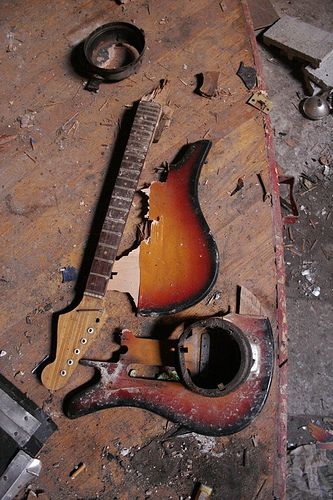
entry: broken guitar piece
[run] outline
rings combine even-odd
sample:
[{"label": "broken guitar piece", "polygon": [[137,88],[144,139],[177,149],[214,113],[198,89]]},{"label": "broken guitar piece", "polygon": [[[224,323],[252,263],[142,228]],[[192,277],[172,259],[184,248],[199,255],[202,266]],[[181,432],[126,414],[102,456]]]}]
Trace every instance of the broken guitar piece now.
[{"label": "broken guitar piece", "polygon": [[[218,255],[217,248],[198,204],[197,189],[199,174],[211,145],[209,141],[199,141],[186,147],[180,162],[171,167],[167,181],[152,183],[150,191],[150,216],[152,220],[150,235],[140,246],[140,251],[134,252],[114,265],[119,245],[146,155],[161,115],[161,107],[157,102],[141,100],[139,104],[99,240],[82,301],[72,310],[59,316],[57,334],[57,348],[54,362],[45,367],[42,373],[42,382],[48,388],[54,390],[65,385],[92,342],[96,339],[106,321],[105,296],[112,271],[119,273],[119,279],[112,280],[111,288],[132,293],[134,299],[138,298],[138,309],[141,314],[151,314],[174,313],[198,302],[209,292],[216,279],[218,267]],[[122,261],[130,273],[120,270]]]},{"label": "broken guitar piece", "polygon": [[211,145],[210,141],[202,140],[185,147],[178,163],[170,165],[166,182],[153,182],[149,189],[149,221],[150,235],[142,241],[139,248],[115,263],[114,270],[117,274],[109,283],[109,289],[131,293],[140,314],[144,315],[171,314],[191,306],[205,297],[215,282],[218,270],[218,253],[216,245],[200,209],[197,194],[198,181],[201,168],[206,158]]},{"label": "broken guitar piece", "polygon": [[130,330],[123,330],[121,337],[121,345],[118,362],[92,361],[84,360],[83,364],[93,367],[100,373],[100,380],[89,388],[84,388],[67,397],[65,406],[68,417],[73,418],[110,407],[123,406],[141,407],[152,411],[201,434],[212,435],[226,435],[239,431],[250,423],[262,408],[269,390],[273,367],[273,338],[269,321],[264,317],[229,314],[223,318],[215,317],[198,321],[185,328],[179,326],[169,339],[161,341],[156,339],[136,337]]},{"label": "broken guitar piece", "polygon": [[[208,294],[216,280],[219,261],[217,246],[201,211],[197,194],[200,172],[211,147],[211,141],[201,140],[187,145],[177,154],[178,161],[169,166],[166,179],[152,182],[147,191],[149,212],[146,217],[148,232],[137,248],[116,262],[116,256],[146,156],[154,137],[162,111],[161,105],[147,97],[140,101],[104,222],[82,300],[74,309],[59,316],[55,360],[45,368],[42,374],[43,384],[50,389],[58,389],[66,384],[80,360],[82,364],[96,368],[100,374],[99,381],[94,386],[80,388],[66,398],[65,409],[69,417],[73,418],[105,408],[119,406],[135,406],[150,410],[201,434],[214,435],[227,435],[238,431],[250,423],[262,408],[269,390],[273,367],[273,339],[270,324],[266,317],[237,314],[199,319],[188,324],[178,324],[169,338],[165,338],[165,332],[158,333],[157,338],[143,338],[128,330],[122,330],[119,348],[110,361],[81,360],[83,356],[106,322],[105,296],[108,289],[131,293],[140,315],[156,316],[175,313],[196,304]],[[243,179],[239,179],[237,191],[243,187]]]},{"label": "broken guitar piece", "polygon": [[[146,156],[154,135],[161,113],[161,107],[157,102],[141,100],[138,106],[119,172],[101,232],[98,244],[87,282],[83,298],[77,307],[69,312],[59,316],[57,331],[57,344],[55,360],[44,368],[42,375],[42,383],[48,388],[53,390],[58,389],[67,383],[78,363],[92,343],[98,336],[107,318],[104,302],[106,290],[119,245]],[[138,136],[140,141],[138,146]]]}]

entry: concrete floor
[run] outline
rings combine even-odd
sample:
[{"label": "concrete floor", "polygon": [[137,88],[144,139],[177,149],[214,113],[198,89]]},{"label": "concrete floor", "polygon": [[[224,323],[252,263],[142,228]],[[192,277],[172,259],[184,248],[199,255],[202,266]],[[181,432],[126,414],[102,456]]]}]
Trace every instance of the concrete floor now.
[{"label": "concrete floor", "polygon": [[[314,442],[305,425],[311,421],[326,422],[328,417],[333,417],[333,310],[332,299],[333,271],[332,207],[333,159],[332,139],[333,113],[325,119],[316,122],[306,119],[298,110],[300,99],[305,95],[298,65],[261,45],[261,53],[264,66],[265,80],[273,106],[271,117],[274,130],[277,161],[285,173],[295,176],[297,181],[296,194],[300,215],[299,220],[285,236],[285,251],[287,286],[287,307],[289,330],[288,389],[288,411],[289,419],[288,444],[290,449],[302,444]],[[276,0],[273,4],[280,15],[290,15],[328,31],[333,31],[333,0],[322,0],[315,2],[308,0]],[[330,493],[294,496],[290,486],[287,498],[333,498],[333,484]],[[323,156],[329,158],[330,172],[324,176]],[[315,287],[321,287],[319,296],[314,296]],[[303,173],[310,177],[313,182],[304,181]]]}]

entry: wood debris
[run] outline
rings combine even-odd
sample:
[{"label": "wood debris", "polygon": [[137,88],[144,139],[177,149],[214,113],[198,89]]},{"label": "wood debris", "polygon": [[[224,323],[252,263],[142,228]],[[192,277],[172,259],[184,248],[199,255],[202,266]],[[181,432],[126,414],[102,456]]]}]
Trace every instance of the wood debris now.
[{"label": "wood debris", "polygon": [[222,12],[225,12],[227,9],[227,5],[225,1],[224,0],[220,2],[219,1],[220,10],[221,8]]},{"label": "wood debris", "polygon": [[72,471],[70,474],[71,479],[73,480],[84,471],[86,470],[86,464],[82,462],[76,466]]},{"label": "wood debris", "polygon": [[173,114],[173,110],[170,106],[166,105],[162,107],[162,114],[155,133],[154,135],[153,142],[156,143],[158,142],[164,130],[168,128],[169,127],[171,123],[171,119]]},{"label": "wood debris", "polygon": [[240,177],[237,182],[237,184],[233,191],[230,194],[229,192],[230,196],[232,196],[242,189],[244,186],[244,182],[243,178]]},{"label": "wood debris", "polygon": [[212,493],[213,489],[210,487],[206,485],[202,484],[200,484],[194,496],[193,497],[194,500],[206,500],[210,498],[211,498]]},{"label": "wood debris", "polygon": [[33,127],[33,122],[35,117],[37,113],[36,111],[27,111],[26,113],[18,118],[19,123],[21,128],[29,128]]},{"label": "wood debris", "polygon": [[330,162],[330,161],[327,155],[323,155],[319,157],[319,162],[320,164],[325,166],[329,166]]},{"label": "wood debris", "polygon": [[2,134],[0,137],[0,150],[4,149],[8,144],[17,138],[17,135],[15,134]]},{"label": "wood debris", "polygon": [[261,175],[260,171],[257,175],[259,182],[260,185],[263,191],[263,199],[264,203],[267,199],[271,199],[271,194],[267,192],[265,184],[262,177],[262,173]]},{"label": "wood debris", "polygon": [[218,94],[218,82],[220,73],[217,71],[207,71],[199,74],[199,83],[200,87],[197,92],[202,96],[208,98],[216,97]]}]

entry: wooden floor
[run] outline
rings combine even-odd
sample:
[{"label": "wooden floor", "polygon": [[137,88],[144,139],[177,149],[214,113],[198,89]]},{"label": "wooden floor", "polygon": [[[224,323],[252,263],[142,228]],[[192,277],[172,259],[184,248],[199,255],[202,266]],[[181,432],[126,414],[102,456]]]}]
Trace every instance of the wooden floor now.
[{"label": "wooden floor", "polygon": [[[25,4],[15,0],[2,2],[2,48],[8,44],[7,32],[14,32],[14,49],[2,53],[2,74],[7,76],[0,87],[3,115],[0,125],[0,133],[16,136],[2,148],[1,183],[1,321],[0,348],[8,352],[0,361],[0,372],[47,411],[60,428],[46,444],[41,454],[44,469],[35,484],[53,499],[81,498],[126,499],[151,497],[176,499],[190,495],[197,480],[213,486],[215,499],[267,499],[273,496],[274,470],[277,466],[277,377],[273,382],[268,401],[263,411],[249,428],[231,437],[201,440],[191,436],[173,439],[169,448],[162,447],[160,438],[168,427],[165,419],[143,410],[116,408],[71,421],[61,413],[64,395],[92,376],[91,368],[79,367],[66,388],[52,394],[44,388],[31,369],[51,351],[51,315],[71,303],[76,293],[72,283],[62,283],[59,269],[64,266],[80,267],[84,257],[83,273],[87,272],[89,245],[96,237],[91,230],[91,223],[103,189],[104,194],[116,161],[110,163],[117,138],[129,132],[122,120],[131,105],[163,78],[168,78],[169,105],[173,110],[172,122],[157,144],[152,145],[140,185],[155,179],[155,169],[164,161],[171,161],[184,144],[203,138],[211,139],[213,146],[201,175],[199,193],[202,210],[218,245],[220,256],[220,271],[214,290],[221,291],[221,299],[207,305],[205,301],[177,316],[177,322],[184,316],[210,315],[235,308],[237,284],[245,286],[259,299],[276,330],[276,278],[271,198],[265,200],[256,174],[260,172],[269,193],[271,189],[263,115],[246,103],[250,93],[236,74],[240,62],[253,67],[254,59],[241,2],[237,0],[220,2],[209,0],[132,1],[123,7],[109,0],[85,0],[49,2],[34,0]],[[98,95],[84,91],[82,78],[75,73],[70,63],[73,48],[97,26],[115,20],[134,22],[146,32],[147,50],[139,73],[117,84],[102,85]],[[118,326],[131,328],[140,336],[156,328],[156,321],[136,318],[126,295],[110,291],[108,299],[110,320],[88,357],[109,360],[113,349],[111,334]],[[220,70],[219,96],[210,100],[195,94],[196,74],[209,70]],[[134,229],[138,219],[138,204],[133,207],[122,243],[121,253],[132,246]],[[73,481],[68,474],[80,462],[86,463],[86,471]],[[244,189],[230,196],[240,177],[244,179]],[[192,476],[184,473],[188,460],[192,460]],[[29,127],[22,127],[22,116],[29,114]],[[181,445],[180,455],[172,454]]]}]

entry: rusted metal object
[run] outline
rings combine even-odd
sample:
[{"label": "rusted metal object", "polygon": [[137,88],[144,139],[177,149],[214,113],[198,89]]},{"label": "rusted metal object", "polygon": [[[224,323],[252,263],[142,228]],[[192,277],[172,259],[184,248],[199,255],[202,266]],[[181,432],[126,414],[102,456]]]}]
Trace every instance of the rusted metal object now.
[{"label": "rusted metal object", "polygon": [[[226,435],[234,433],[246,427],[260,411],[266,399],[270,385],[273,369],[273,337],[269,321],[262,317],[229,314],[223,318],[214,318],[201,322],[200,329],[215,330],[214,335],[231,335],[238,349],[238,357],[233,353],[224,337],[224,345],[217,346],[212,342],[209,355],[204,355],[204,368],[201,372],[201,380],[197,381],[194,374],[196,389],[194,393],[193,381],[184,380],[185,366],[184,360],[179,359],[178,351],[186,347],[190,349],[188,328],[183,337],[161,340],[135,337],[129,330],[122,331],[118,362],[82,361],[84,365],[95,367],[101,373],[99,382],[88,389],[84,388],[67,398],[65,407],[68,417],[74,418],[109,407],[124,406],[142,407],[183,425],[201,434],[212,435]],[[225,371],[217,371],[212,356],[215,360],[222,357],[225,369],[227,364],[228,352],[234,365]],[[205,377],[203,372],[209,368],[215,377]],[[199,384],[208,386],[208,391],[198,390]],[[192,367],[196,362],[197,352],[191,356]],[[192,334],[194,337],[198,323],[192,324]],[[226,358],[222,356],[224,347]],[[217,350],[213,357],[212,349]],[[183,363],[183,369],[178,367]],[[169,379],[164,375],[169,373]],[[219,390],[221,395],[216,395]]]},{"label": "rusted metal object", "polygon": [[279,184],[285,184],[289,186],[289,197],[290,203],[288,203],[288,207],[291,210],[292,214],[290,215],[283,216],[282,220],[284,225],[293,224],[298,220],[299,213],[298,210],[294,195],[294,185],[295,181],[294,177],[290,176],[279,176],[278,179]]},{"label": "rusted metal object", "polygon": [[267,92],[263,90],[259,90],[255,92],[254,92],[248,101],[248,105],[249,104],[265,114],[269,113],[272,107],[272,102],[268,99]]},{"label": "rusted metal object", "polygon": [[253,354],[249,340],[239,328],[230,321],[225,321],[221,318],[210,318],[196,322],[185,329],[178,341],[178,352],[179,364],[182,380],[191,391],[210,397],[219,397],[228,393],[235,389],[248,378],[253,362]]},{"label": "rusted metal object", "polygon": [[144,31],[132,24],[123,22],[112,22],[99,27],[88,36],[84,43],[83,51],[86,61],[87,71],[91,79],[86,88],[92,91],[98,91],[99,84],[103,81],[108,82],[123,80],[136,72],[141,63],[145,49],[145,38]]}]

